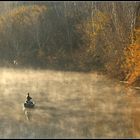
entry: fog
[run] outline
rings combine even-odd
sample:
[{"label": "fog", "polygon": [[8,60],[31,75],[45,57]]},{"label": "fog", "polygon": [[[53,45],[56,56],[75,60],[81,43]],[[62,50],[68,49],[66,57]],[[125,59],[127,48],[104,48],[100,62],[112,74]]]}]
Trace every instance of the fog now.
[{"label": "fog", "polygon": [[[140,114],[138,109],[139,103],[139,95],[136,90],[130,89],[126,89],[126,87],[115,81],[110,80],[106,77],[96,72],[92,73],[65,72],[46,70],[29,70],[7,69],[0,69],[1,76],[0,81],[0,106],[0,138],[133,138],[139,136],[139,127],[140,127],[138,114]],[[35,103],[35,109],[24,109],[23,104],[25,100],[27,92],[29,92]]]}]

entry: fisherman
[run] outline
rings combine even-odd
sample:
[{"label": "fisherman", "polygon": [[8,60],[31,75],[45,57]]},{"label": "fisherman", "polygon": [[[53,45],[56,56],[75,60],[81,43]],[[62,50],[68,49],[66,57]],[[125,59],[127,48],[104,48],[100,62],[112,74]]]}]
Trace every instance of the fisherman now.
[{"label": "fisherman", "polygon": [[32,99],[29,95],[29,92],[26,97],[27,100],[26,101],[27,103],[30,102],[31,98]]},{"label": "fisherman", "polygon": [[29,94],[30,93],[27,93],[26,100],[24,104],[24,107],[33,108],[35,104],[30,100],[32,99]]}]

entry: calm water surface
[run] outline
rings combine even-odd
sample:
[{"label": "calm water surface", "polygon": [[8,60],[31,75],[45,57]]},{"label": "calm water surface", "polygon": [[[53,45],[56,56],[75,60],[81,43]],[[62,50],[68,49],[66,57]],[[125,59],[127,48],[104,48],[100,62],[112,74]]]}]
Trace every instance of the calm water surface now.
[{"label": "calm water surface", "polygon": [[[140,138],[140,95],[138,90],[126,89],[125,86],[120,83],[108,79],[104,76],[96,73],[86,73],[66,72],[43,70],[23,70],[1,69],[0,72],[0,138]],[[28,91],[36,104],[35,109],[27,109],[23,108],[23,104],[27,93]]]}]

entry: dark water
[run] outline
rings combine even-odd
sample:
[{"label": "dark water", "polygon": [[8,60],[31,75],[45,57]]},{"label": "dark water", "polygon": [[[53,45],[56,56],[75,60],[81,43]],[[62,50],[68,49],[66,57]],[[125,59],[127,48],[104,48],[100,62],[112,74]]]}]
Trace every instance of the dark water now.
[{"label": "dark water", "polygon": [[[72,72],[46,71],[23,70],[1,69],[0,72],[1,76],[0,81],[0,138],[138,138],[140,135],[140,97],[138,91],[131,89],[126,89],[125,86],[115,81],[111,81],[104,76],[93,73],[76,73]],[[23,104],[28,91],[36,104],[36,107],[33,109],[24,109]]]}]

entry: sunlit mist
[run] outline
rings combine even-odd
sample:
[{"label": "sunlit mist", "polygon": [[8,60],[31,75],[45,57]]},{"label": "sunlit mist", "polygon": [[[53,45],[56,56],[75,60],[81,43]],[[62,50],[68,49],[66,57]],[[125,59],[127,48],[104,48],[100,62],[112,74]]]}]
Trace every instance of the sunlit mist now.
[{"label": "sunlit mist", "polygon": [[[0,82],[1,87],[0,88],[1,97],[0,102],[1,106],[0,111],[0,118],[1,122],[0,129],[0,138],[75,138],[112,137],[121,137],[131,137],[132,135],[131,125],[132,125],[131,115],[131,111],[132,107],[129,101],[128,104],[129,98],[136,92],[132,90],[126,90],[125,87],[114,81],[114,83],[106,77],[101,75],[97,76],[97,73],[89,73],[89,74],[74,72],[66,72],[46,70],[31,70],[1,69],[0,71],[1,75]],[[36,107],[33,109],[27,109],[23,108],[23,103],[25,99],[27,92],[29,92],[36,104]],[[128,91],[130,94],[128,97]]]},{"label": "sunlit mist", "polygon": [[55,1],[41,2],[33,1],[2,1],[0,4],[0,138],[6,138],[26,139],[30,138],[34,139],[43,138],[80,138],[84,139],[93,138],[140,138],[140,97],[139,93],[140,87],[140,20],[140,4],[138,1],[124,2],[113,2],[84,1],[80,2],[72,1],[63,1],[59,2]]}]

